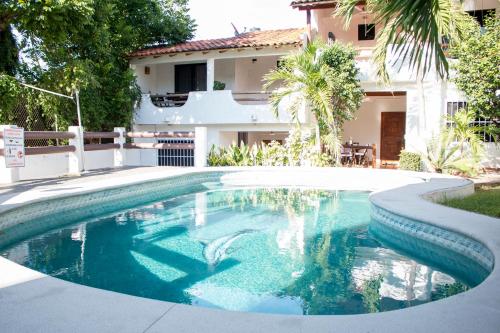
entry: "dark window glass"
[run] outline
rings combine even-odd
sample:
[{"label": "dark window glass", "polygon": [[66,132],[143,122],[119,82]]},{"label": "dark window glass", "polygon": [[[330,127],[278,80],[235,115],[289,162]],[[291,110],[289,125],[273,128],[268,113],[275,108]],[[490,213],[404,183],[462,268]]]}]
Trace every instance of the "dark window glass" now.
[{"label": "dark window glass", "polygon": [[495,17],[495,9],[487,9],[485,10],[480,10],[468,11],[467,13],[475,18],[482,28],[483,26],[484,28],[485,19],[486,17],[491,16]]},{"label": "dark window glass", "polygon": [[361,24],[359,25],[358,26],[358,40],[374,40],[375,38],[375,25],[373,24]]},{"label": "dark window glass", "polygon": [[206,63],[198,64],[175,65],[175,93],[188,93],[191,91],[207,91]]}]

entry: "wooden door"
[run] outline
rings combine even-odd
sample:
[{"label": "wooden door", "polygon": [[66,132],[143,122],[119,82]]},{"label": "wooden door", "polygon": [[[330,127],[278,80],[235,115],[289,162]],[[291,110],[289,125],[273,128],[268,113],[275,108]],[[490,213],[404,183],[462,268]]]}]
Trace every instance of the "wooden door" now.
[{"label": "wooden door", "polygon": [[381,112],[381,138],[380,157],[381,161],[399,161],[399,155],[404,146],[404,138],[405,128],[406,112]]}]

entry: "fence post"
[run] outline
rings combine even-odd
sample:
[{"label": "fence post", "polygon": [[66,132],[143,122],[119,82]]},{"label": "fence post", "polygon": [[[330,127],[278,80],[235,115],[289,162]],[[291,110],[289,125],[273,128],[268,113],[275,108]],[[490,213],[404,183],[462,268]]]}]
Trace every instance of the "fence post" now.
[{"label": "fence post", "polygon": [[194,157],[195,167],[206,167],[207,165],[208,146],[207,135],[207,127],[195,127],[195,138]]},{"label": "fence post", "polygon": [[126,136],[126,129],[123,127],[115,127],[113,131],[118,133],[121,135],[117,138],[114,138],[114,143],[120,145],[120,148],[114,149],[114,167],[117,168],[125,166],[126,162],[124,145],[126,141],[125,134]]},{"label": "fence post", "polygon": [[[19,169],[20,168],[7,168],[5,162],[5,158],[4,156],[0,156],[0,183],[12,183],[16,182],[20,180]],[[0,125],[0,130],[3,134],[4,129],[9,128],[17,128],[17,126],[13,125]],[[5,148],[4,139],[0,137],[0,149],[4,149]]]},{"label": "fence post", "polygon": [[69,145],[75,146],[75,151],[69,153],[68,169],[68,173],[74,175],[79,175],[83,169],[83,151],[84,147],[81,145],[83,137],[82,128],[78,126],[69,126],[68,131],[75,134],[75,136],[73,139],[69,139]]}]

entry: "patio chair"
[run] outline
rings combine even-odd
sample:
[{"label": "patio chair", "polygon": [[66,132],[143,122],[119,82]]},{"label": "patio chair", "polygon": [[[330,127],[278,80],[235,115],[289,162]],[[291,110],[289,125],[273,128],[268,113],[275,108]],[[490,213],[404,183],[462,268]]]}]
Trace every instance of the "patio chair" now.
[{"label": "patio chair", "polygon": [[353,150],[350,148],[346,148],[342,146],[341,149],[341,163],[343,164],[352,165],[353,161]]},{"label": "patio chair", "polygon": [[366,149],[361,149],[355,152],[354,155],[354,160],[357,166],[358,165],[364,165],[366,162],[366,157],[368,149],[364,148]]}]

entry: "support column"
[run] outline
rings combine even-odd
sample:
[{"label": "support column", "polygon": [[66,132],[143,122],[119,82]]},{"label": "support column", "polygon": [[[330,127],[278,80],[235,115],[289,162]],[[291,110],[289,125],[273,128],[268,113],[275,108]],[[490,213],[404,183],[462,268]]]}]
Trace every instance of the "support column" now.
[{"label": "support column", "polygon": [[[11,184],[9,183],[14,183],[20,180],[19,168],[7,168],[6,165],[5,158],[2,154],[2,156],[0,156],[0,183]],[[17,128],[17,126],[13,125],[0,125],[0,132],[2,132],[3,134],[4,129],[13,128]],[[5,148],[4,139],[0,137],[0,149],[4,149]]]},{"label": "support column", "polygon": [[69,144],[75,147],[75,151],[69,153],[68,170],[69,175],[78,175],[84,170],[83,163],[83,156],[84,152],[83,141],[83,132],[81,127],[77,126],[69,126],[68,131],[75,134],[74,138],[69,140]]},{"label": "support column", "polygon": [[122,167],[126,165],[126,159],[125,150],[124,148],[126,131],[124,127],[115,127],[113,131],[120,134],[119,138],[114,138],[114,143],[120,145],[120,148],[116,149],[114,149],[114,168],[118,168]]},{"label": "support column", "polygon": [[211,58],[207,59],[207,91],[211,92],[213,90],[215,78],[215,62],[214,58]]},{"label": "support column", "polygon": [[308,38],[308,42],[311,43],[312,41],[312,34],[311,17],[311,10],[309,9],[307,9],[306,14],[307,34]]},{"label": "support column", "polygon": [[207,167],[208,148],[208,144],[207,127],[195,127],[195,140],[194,159],[195,167]]}]

